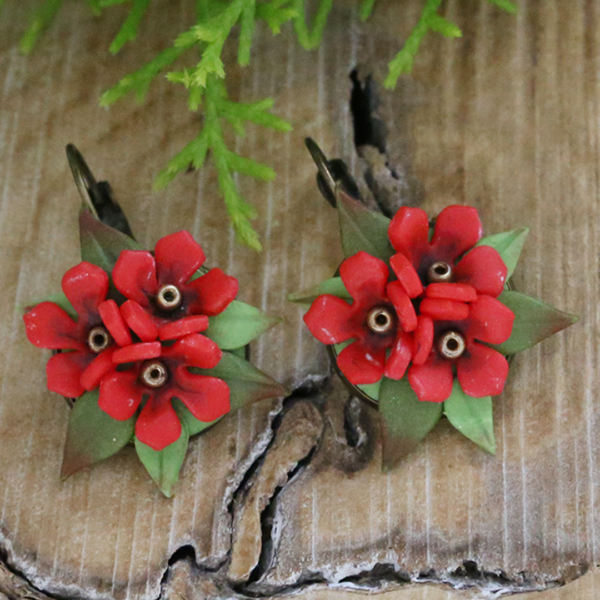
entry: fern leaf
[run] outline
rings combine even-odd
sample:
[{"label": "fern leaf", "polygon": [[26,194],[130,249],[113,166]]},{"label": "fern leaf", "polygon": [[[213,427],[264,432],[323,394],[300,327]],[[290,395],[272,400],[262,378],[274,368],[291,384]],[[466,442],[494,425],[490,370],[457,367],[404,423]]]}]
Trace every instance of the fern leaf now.
[{"label": "fern leaf", "polygon": [[488,0],[488,1],[511,14],[516,14],[518,10],[517,6],[512,2],[508,0]]},{"label": "fern leaf", "polygon": [[21,40],[20,45],[20,49],[23,54],[29,54],[33,49],[37,43],[42,33],[50,24],[62,6],[64,0],[45,0],[35,13],[29,24],[28,28]]},{"label": "fern leaf", "polygon": [[306,14],[305,5],[305,0],[294,0],[294,6],[298,12],[298,16],[294,20],[296,34],[300,43],[304,49],[309,50],[316,48],[320,43],[327,20],[333,4],[333,0],[321,0],[320,4],[314,19],[312,31],[309,31],[304,15]]},{"label": "fern leaf", "polygon": [[363,0],[360,10],[360,17],[363,21],[369,18],[372,13],[374,6],[376,0]]},{"label": "fern leaf", "polygon": [[148,8],[150,0],[133,0],[133,6],[130,12],[117,35],[109,47],[109,51],[114,54],[118,53],[126,43],[135,40],[139,27],[141,21]]},{"label": "fern leaf", "polygon": [[240,22],[239,47],[238,52],[238,63],[242,66],[249,65],[251,48],[255,27],[256,0],[247,0],[242,10]]}]

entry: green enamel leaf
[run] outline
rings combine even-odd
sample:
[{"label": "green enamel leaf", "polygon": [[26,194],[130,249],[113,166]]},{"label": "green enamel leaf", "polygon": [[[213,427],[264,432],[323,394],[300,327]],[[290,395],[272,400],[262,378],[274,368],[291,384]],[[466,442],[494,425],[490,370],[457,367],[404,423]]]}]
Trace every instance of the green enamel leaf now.
[{"label": "green enamel leaf", "polygon": [[388,238],[388,228],[391,220],[381,214],[371,210],[352,198],[342,190],[337,190],[337,204],[342,244],[344,255],[346,259],[360,251],[364,251],[387,262],[394,252]]},{"label": "green enamel leaf", "polygon": [[209,318],[209,328],[203,333],[215,342],[221,349],[229,350],[243,347],[274,325],[282,321],[279,319],[274,319],[269,317],[257,308],[242,302],[234,300],[221,314]]},{"label": "green enamel leaf", "polygon": [[115,454],[125,446],[133,437],[135,417],[125,421],[116,421],[98,407],[98,391],[93,391],[85,394],[77,399],[70,414],[66,441],[61,472],[61,477],[64,479],[84,468],[88,467]]},{"label": "green enamel leaf", "polygon": [[333,277],[307,289],[289,295],[288,300],[292,302],[310,304],[319,296],[325,294],[330,294],[348,300],[352,300],[351,296],[348,292],[343,283],[341,277]]},{"label": "green enamel leaf", "polygon": [[182,432],[180,438],[160,451],[156,451],[149,446],[135,439],[135,446],[138,456],[146,469],[163,494],[167,497],[172,497],[172,488],[178,482],[179,473],[187,451],[189,437],[185,428],[182,428]]},{"label": "green enamel leaf", "polygon": [[496,454],[496,445],[493,426],[492,397],[475,398],[467,395],[461,388],[459,382],[455,379],[451,396],[443,403],[444,413],[452,425],[465,436],[491,454]]},{"label": "green enamel leaf", "polygon": [[406,378],[398,381],[383,377],[379,397],[379,411],[383,437],[383,470],[387,471],[397,466],[403,458],[413,451],[421,441],[440,419],[442,415],[442,403],[420,402]]},{"label": "green enamel leaf", "polygon": [[97,265],[110,274],[122,250],[139,250],[140,246],[130,237],[96,219],[88,209],[81,210],[79,219],[81,252],[82,260]]},{"label": "green enamel leaf", "polygon": [[26,312],[32,309],[37,305],[43,302],[51,302],[57,305],[64,310],[76,321],[78,319],[78,315],[63,292],[58,292],[30,302],[25,306],[22,307],[22,311]]},{"label": "green enamel leaf", "polygon": [[232,412],[248,404],[264,399],[288,395],[289,391],[283,386],[252,365],[247,361],[228,352],[224,352],[219,364],[214,369],[203,369],[191,368],[191,372],[216,377],[222,379],[229,385],[231,410]]},{"label": "green enamel leaf", "polygon": [[526,239],[529,232],[529,228],[521,228],[492,235],[481,239],[475,246],[489,246],[497,250],[508,269],[507,280],[512,276],[517,264]]},{"label": "green enamel leaf", "polygon": [[206,430],[219,421],[222,417],[209,422],[203,422],[194,417],[189,410],[179,398],[174,398],[172,404],[182,425],[190,437]]},{"label": "green enamel leaf", "polygon": [[373,399],[377,401],[379,397],[381,391],[381,387],[383,380],[383,378],[378,381],[377,383],[371,384],[357,385],[358,388],[368,396]]},{"label": "green enamel leaf", "polygon": [[505,291],[497,298],[516,314],[511,336],[507,341],[499,345],[493,345],[492,347],[504,354],[513,354],[530,348],[544,339],[564,329],[578,321],[579,317],[563,312],[537,299],[522,293],[514,291]]}]

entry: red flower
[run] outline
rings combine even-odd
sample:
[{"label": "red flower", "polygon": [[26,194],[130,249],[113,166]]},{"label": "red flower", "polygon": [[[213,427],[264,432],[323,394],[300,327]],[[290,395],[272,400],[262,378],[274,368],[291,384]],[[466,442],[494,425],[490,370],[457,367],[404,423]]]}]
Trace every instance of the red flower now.
[{"label": "red flower", "polygon": [[[399,380],[404,374],[412,356],[413,348],[412,331],[417,327],[417,319],[411,300],[397,280],[388,284],[389,270],[383,261],[364,252],[360,252],[344,261],[340,267],[340,277],[353,300],[352,305],[340,298],[332,295],[322,295],[315,300],[304,319],[312,334],[324,344],[335,344],[354,339],[337,357],[338,367],[352,384],[370,384],[379,381],[383,375]],[[386,359],[386,353],[388,349],[392,350]]]},{"label": "red flower", "polygon": [[432,282],[450,282],[469,284],[477,293],[497,297],[503,290],[507,274],[507,268],[498,252],[489,246],[480,246],[473,248],[482,236],[482,226],[475,208],[463,206],[449,206],[442,210],[436,221],[431,242],[429,238],[429,222],[427,214],[420,208],[401,207],[391,221],[388,232],[392,245],[398,253],[391,258],[390,263],[397,277],[411,297],[415,297],[416,284],[410,265],[416,270],[421,284],[425,286]]},{"label": "red flower", "polygon": [[501,394],[508,372],[508,364],[504,355],[484,344],[500,344],[511,336],[514,318],[513,312],[495,298],[482,294],[473,302],[464,305],[468,313],[465,319],[457,312],[455,317],[448,317],[452,311],[442,306],[438,310],[435,306],[429,310],[429,316],[420,316],[415,336],[415,354],[408,372],[408,381],[421,401],[442,402],[451,395],[454,367],[461,387],[466,394],[473,397]]},{"label": "red flower", "polygon": [[[172,327],[174,321],[199,315],[211,317],[222,312],[236,296],[238,289],[237,279],[227,275],[216,267],[200,277],[189,281],[205,261],[205,254],[188,231],[182,231],[162,238],[156,244],[154,255],[146,251],[122,251],[112,272],[115,287],[130,300],[122,306],[122,313],[127,323],[142,341],[151,341],[158,336],[162,339],[171,339],[180,335],[194,333],[206,329],[208,322],[204,319],[192,318],[179,325],[176,336]],[[152,315],[150,320],[145,314]]]},{"label": "red flower", "polygon": [[97,379],[112,365],[111,356],[115,348],[114,342],[122,346],[131,343],[131,337],[113,300],[105,301],[109,285],[108,275],[100,268],[84,261],[66,272],[62,280],[62,289],[78,316],[77,323],[61,308],[52,302],[42,302],[26,313],[23,318],[25,323],[28,340],[37,347],[63,351],[51,357],[46,368],[48,389],[67,397],[74,398],[81,396],[88,387],[92,379]]},{"label": "red flower", "polygon": [[178,439],[181,434],[181,424],[172,404],[172,398],[179,398],[196,418],[204,422],[213,421],[230,411],[230,392],[226,382],[215,377],[189,373],[188,367],[213,368],[220,362],[222,352],[214,342],[202,335],[193,334],[180,339],[171,346],[162,346],[160,342],[149,342],[131,345],[113,352],[112,362],[119,365],[133,363],[127,370],[113,370],[103,377],[100,386],[99,407],[114,419],[122,421],[131,418],[142,402],[143,407],[136,421],[135,434],[140,441],[156,450],[161,450]]}]

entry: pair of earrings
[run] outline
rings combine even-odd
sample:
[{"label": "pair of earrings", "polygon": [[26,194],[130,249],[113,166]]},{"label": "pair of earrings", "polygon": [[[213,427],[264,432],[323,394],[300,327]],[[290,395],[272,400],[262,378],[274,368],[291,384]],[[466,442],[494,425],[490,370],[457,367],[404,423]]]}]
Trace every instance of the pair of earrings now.
[{"label": "pair of earrings", "polygon": [[[31,307],[24,316],[27,337],[34,345],[56,351],[46,365],[48,388],[68,399],[71,409],[62,467],[63,478],[112,455],[133,441],[139,458],[165,495],[170,495],[186,453],[189,438],[206,430],[228,413],[260,399],[284,396],[290,392],[249,363],[248,344],[275,323],[256,308],[237,300],[238,281],[217,268],[206,268],[204,252],[188,232],[182,231],[159,239],[152,254],[138,246],[107,182],[97,182],[75,146],[67,146],[68,159],[83,202],[79,220],[82,262],[67,271],[62,280],[62,291]],[[476,208],[449,205],[432,225],[423,209],[403,207],[390,219],[365,207],[358,199],[358,189],[341,161],[329,161],[310,138],[306,143],[318,168],[318,183],[324,196],[338,210],[344,258],[337,275],[288,299],[311,306],[303,319],[314,336],[328,347],[339,374],[355,394],[378,406],[382,430],[384,470],[394,467],[433,427],[444,414],[459,431],[492,454],[495,450],[491,397],[502,392],[508,372],[508,358],[575,322],[576,318],[508,287],[528,230],[519,229],[483,238]]]}]

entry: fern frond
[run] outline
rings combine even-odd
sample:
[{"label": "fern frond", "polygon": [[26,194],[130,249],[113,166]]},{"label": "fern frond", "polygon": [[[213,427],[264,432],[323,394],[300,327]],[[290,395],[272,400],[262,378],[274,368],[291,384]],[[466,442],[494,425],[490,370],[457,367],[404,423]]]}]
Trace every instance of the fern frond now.
[{"label": "fern frond", "polygon": [[35,13],[30,23],[28,28],[22,38],[20,44],[20,49],[22,53],[26,55],[30,53],[37,43],[43,31],[48,27],[63,4],[63,0],[45,0]]},{"label": "fern frond", "polygon": [[309,30],[305,18],[305,0],[294,0],[294,6],[298,15],[294,20],[295,30],[299,41],[305,50],[310,50],[316,48],[320,43],[322,38],[324,29],[327,23],[327,20],[333,4],[333,0],[321,0],[320,4],[314,19],[312,32]]},{"label": "fern frond", "polygon": [[126,43],[134,40],[137,36],[140,23],[149,6],[150,0],[133,0],[133,6],[130,12],[117,35],[109,47],[109,51],[114,54],[118,53]]},{"label": "fern frond", "polygon": [[516,14],[518,11],[518,7],[514,3],[509,0],[488,0],[488,1],[511,14]]},{"label": "fern frond", "polygon": [[369,18],[372,13],[374,6],[376,0],[363,0],[360,10],[360,17],[363,21]]}]

